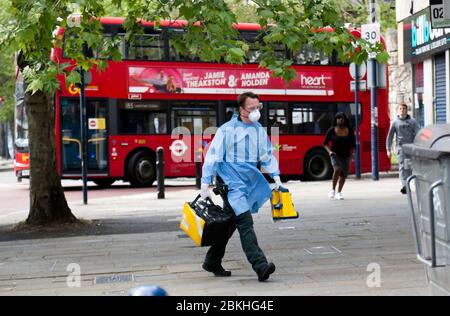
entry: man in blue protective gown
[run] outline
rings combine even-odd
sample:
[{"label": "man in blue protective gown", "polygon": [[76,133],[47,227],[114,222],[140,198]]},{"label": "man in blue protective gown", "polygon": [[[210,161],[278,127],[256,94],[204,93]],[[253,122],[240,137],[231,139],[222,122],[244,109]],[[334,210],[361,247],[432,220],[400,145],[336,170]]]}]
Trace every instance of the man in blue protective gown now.
[{"label": "man in blue protective gown", "polygon": [[[275,265],[268,262],[263,252],[259,247],[253,225],[252,213],[256,213],[259,209],[271,196],[271,189],[266,179],[258,168],[258,163],[274,179],[276,189],[281,186],[278,163],[272,152],[272,147],[266,131],[258,121],[260,117],[260,105],[259,98],[255,93],[247,92],[238,96],[239,115],[234,115],[232,119],[219,128],[208,150],[204,163],[202,172],[201,198],[211,197],[209,187],[213,180],[217,175],[217,182],[224,185],[225,190],[221,195],[224,200],[224,211],[232,216],[233,224],[232,230],[238,229],[242,246],[248,260],[257,274],[259,281],[266,281],[275,270]],[[217,276],[231,276],[231,272],[226,270],[222,266],[222,260],[231,234],[215,241],[208,251],[203,264],[203,269]]]}]

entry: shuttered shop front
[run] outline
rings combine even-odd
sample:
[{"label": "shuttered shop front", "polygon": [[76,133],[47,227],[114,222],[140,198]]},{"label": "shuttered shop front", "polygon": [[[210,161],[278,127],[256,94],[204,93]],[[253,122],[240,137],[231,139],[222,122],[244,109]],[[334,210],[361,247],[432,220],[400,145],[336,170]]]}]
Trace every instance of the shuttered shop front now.
[{"label": "shuttered shop front", "polygon": [[446,109],[447,105],[446,86],[446,60],[445,53],[434,56],[435,76],[435,120],[437,124],[443,124],[447,123],[447,113]]}]

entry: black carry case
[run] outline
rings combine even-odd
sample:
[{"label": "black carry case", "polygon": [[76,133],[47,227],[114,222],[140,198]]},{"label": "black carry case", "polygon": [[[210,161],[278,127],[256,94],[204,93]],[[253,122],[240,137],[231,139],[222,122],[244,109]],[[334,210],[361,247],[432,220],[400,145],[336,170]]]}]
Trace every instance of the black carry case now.
[{"label": "black carry case", "polygon": [[202,200],[199,195],[192,203],[188,203],[191,208],[200,218],[204,220],[203,233],[201,239],[201,246],[211,246],[213,243],[213,241],[228,238],[232,232],[230,232],[232,229],[232,221],[231,217],[223,211],[222,207],[215,205],[213,201],[209,198]]}]

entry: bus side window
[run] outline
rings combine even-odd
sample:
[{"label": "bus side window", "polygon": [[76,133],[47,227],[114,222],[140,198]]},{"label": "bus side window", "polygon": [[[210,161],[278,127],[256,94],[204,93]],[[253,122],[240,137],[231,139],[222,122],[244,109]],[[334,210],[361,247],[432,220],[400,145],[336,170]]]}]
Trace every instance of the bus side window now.
[{"label": "bus side window", "polygon": [[[241,40],[245,42],[249,46],[249,50],[246,57],[246,63],[259,63],[262,55],[261,51],[259,47],[259,43],[263,44],[262,41],[262,33],[254,31],[240,31],[240,36]],[[274,53],[277,58],[282,59],[287,57],[287,50],[285,46],[280,44],[273,44],[275,45],[274,49]]]},{"label": "bus side window", "polygon": [[167,33],[168,39],[169,61],[178,61],[195,62],[199,62],[201,61],[199,57],[190,55],[191,54],[183,54],[177,51],[176,48],[176,43],[181,41],[182,43],[184,33],[185,33],[183,29],[171,28],[172,29],[168,29]]},{"label": "bus side window", "polygon": [[127,53],[126,55],[128,59],[143,60],[156,60],[154,61],[162,60],[164,55],[164,47],[163,42],[161,38],[161,34],[146,34],[142,35],[137,35],[133,42],[128,43]]},{"label": "bus side window", "polygon": [[336,104],[312,103],[306,103],[304,104],[292,104],[292,118],[293,134],[318,135],[322,135],[326,133],[328,129],[332,126],[333,119],[335,114]]},{"label": "bus side window", "polygon": [[159,102],[149,102],[141,101],[139,102],[124,102],[119,104],[119,134],[141,134],[146,135],[163,134],[167,134],[167,115]]},{"label": "bus side window", "polygon": [[[351,104],[345,103],[339,103],[337,106],[337,111],[339,112],[343,112],[347,115],[351,122],[352,127],[356,127],[356,107],[354,103],[349,103]],[[360,102],[359,104],[358,102],[359,110],[359,124],[361,124],[361,119],[362,115],[361,111],[362,111]]]},{"label": "bus side window", "polygon": [[325,53],[320,51],[315,50],[314,48],[308,45],[304,45],[299,51],[292,53],[292,57],[295,63],[301,65],[307,64],[318,65],[330,65],[332,61],[332,57]]},{"label": "bus side window", "polygon": [[268,120],[269,128],[278,128],[279,130],[280,135],[287,134],[289,134],[289,126],[288,113],[287,104],[282,102],[271,102],[273,103],[269,103],[269,116]]},{"label": "bus side window", "polygon": [[172,111],[171,115],[172,123],[172,128],[183,127],[187,128],[192,135],[199,135],[203,134],[206,129],[217,126],[217,116],[216,112],[217,106],[214,102],[207,102],[203,103],[199,102],[191,102],[193,103],[185,102],[172,102]]},{"label": "bus side window", "polygon": [[259,63],[261,55],[261,52],[258,50],[257,45],[257,40],[258,32],[246,31],[240,31],[240,37],[249,47],[249,49],[246,60],[247,63]]}]

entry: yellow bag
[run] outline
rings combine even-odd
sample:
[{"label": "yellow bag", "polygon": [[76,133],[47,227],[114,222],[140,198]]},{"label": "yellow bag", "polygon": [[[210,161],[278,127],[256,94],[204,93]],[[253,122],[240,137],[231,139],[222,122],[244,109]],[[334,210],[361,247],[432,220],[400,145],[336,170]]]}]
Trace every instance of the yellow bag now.
[{"label": "yellow bag", "polygon": [[197,246],[201,246],[202,237],[204,228],[205,222],[201,217],[197,215],[193,209],[191,208],[190,203],[186,202],[183,209],[182,219],[180,223],[180,227],[194,242]]},{"label": "yellow bag", "polygon": [[226,238],[229,236],[231,227],[231,217],[224,213],[221,207],[214,204],[211,199],[199,200],[200,195],[191,203],[185,202],[183,210],[182,219],[180,223],[180,227],[194,242],[198,246],[210,246],[213,242],[219,238]]},{"label": "yellow bag", "polygon": [[294,206],[291,195],[288,189],[281,187],[280,186],[279,190],[272,190],[271,207],[272,205],[272,214],[273,220],[290,219],[294,219],[299,217],[298,212],[294,208]]}]

